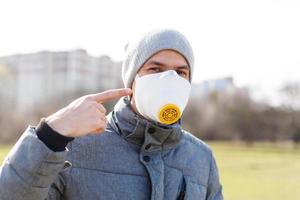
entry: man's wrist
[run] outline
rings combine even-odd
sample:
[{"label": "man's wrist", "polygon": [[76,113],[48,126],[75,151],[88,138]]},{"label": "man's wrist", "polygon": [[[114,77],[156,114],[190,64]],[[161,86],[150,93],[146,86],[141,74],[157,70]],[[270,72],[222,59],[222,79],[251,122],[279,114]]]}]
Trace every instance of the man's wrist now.
[{"label": "man's wrist", "polygon": [[50,149],[57,152],[58,151],[64,151],[68,143],[74,139],[73,137],[68,137],[61,134],[50,127],[45,120],[47,119],[42,117],[39,123],[36,127],[36,129],[37,137]]}]

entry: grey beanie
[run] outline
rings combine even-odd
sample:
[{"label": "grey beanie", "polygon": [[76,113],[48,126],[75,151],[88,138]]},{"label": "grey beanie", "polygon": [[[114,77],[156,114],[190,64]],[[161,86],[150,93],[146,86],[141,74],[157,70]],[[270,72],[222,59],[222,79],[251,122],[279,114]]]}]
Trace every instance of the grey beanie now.
[{"label": "grey beanie", "polygon": [[136,74],[146,61],[152,56],[158,52],[162,50],[174,50],[178,52],[183,56],[184,56],[187,61],[190,68],[190,82],[193,74],[194,62],[193,51],[188,41],[184,35],[177,31],[168,29],[164,29],[162,30],[158,30],[150,32],[135,40],[130,42],[129,43],[126,48],[125,57],[123,61],[122,68],[122,76],[123,82],[125,87],[131,87],[133,81],[136,75]]}]

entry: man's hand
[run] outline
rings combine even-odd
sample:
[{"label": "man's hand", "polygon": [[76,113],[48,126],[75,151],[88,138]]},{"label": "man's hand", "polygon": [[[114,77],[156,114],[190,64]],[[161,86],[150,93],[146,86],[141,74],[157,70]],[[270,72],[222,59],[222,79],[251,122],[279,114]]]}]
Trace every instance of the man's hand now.
[{"label": "man's hand", "polygon": [[106,129],[107,123],[106,114],[106,110],[102,104],[103,103],[126,96],[131,94],[131,89],[127,88],[121,89],[114,89],[105,91],[101,93],[86,95],[79,98],[70,103],[67,107],[63,108],[55,113],[46,118],[46,123],[53,129],[59,133],[65,136],[72,137],[78,137],[86,135],[90,133],[98,133],[102,132]]}]

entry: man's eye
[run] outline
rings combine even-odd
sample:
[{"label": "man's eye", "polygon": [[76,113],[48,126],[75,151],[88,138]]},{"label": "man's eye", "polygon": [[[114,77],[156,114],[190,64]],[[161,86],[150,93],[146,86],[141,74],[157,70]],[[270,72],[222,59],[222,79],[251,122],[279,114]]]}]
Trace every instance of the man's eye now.
[{"label": "man's eye", "polygon": [[155,67],[151,67],[153,68],[149,68],[148,71],[153,72],[160,72],[160,69]]},{"label": "man's eye", "polygon": [[184,71],[177,71],[177,73],[178,75],[186,77],[187,75],[188,74]]}]

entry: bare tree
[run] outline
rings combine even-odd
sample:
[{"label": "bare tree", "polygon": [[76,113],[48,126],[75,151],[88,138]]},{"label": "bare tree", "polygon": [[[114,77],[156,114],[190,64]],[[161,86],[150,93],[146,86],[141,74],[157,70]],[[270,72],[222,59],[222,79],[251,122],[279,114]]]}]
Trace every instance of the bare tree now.
[{"label": "bare tree", "polygon": [[284,107],[289,110],[290,114],[290,125],[289,129],[290,129],[292,135],[292,139],[296,145],[300,142],[300,113],[299,115],[300,109],[300,82],[294,81],[295,82],[290,82],[283,85],[279,92],[282,94],[283,100],[283,107]]},{"label": "bare tree", "polygon": [[284,106],[289,109],[296,110],[300,110],[300,82],[296,82],[297,81],[293,82],[289,82],[283,85],[283,87],[278,91],[281,93],[283,100],[283,106]]}]

